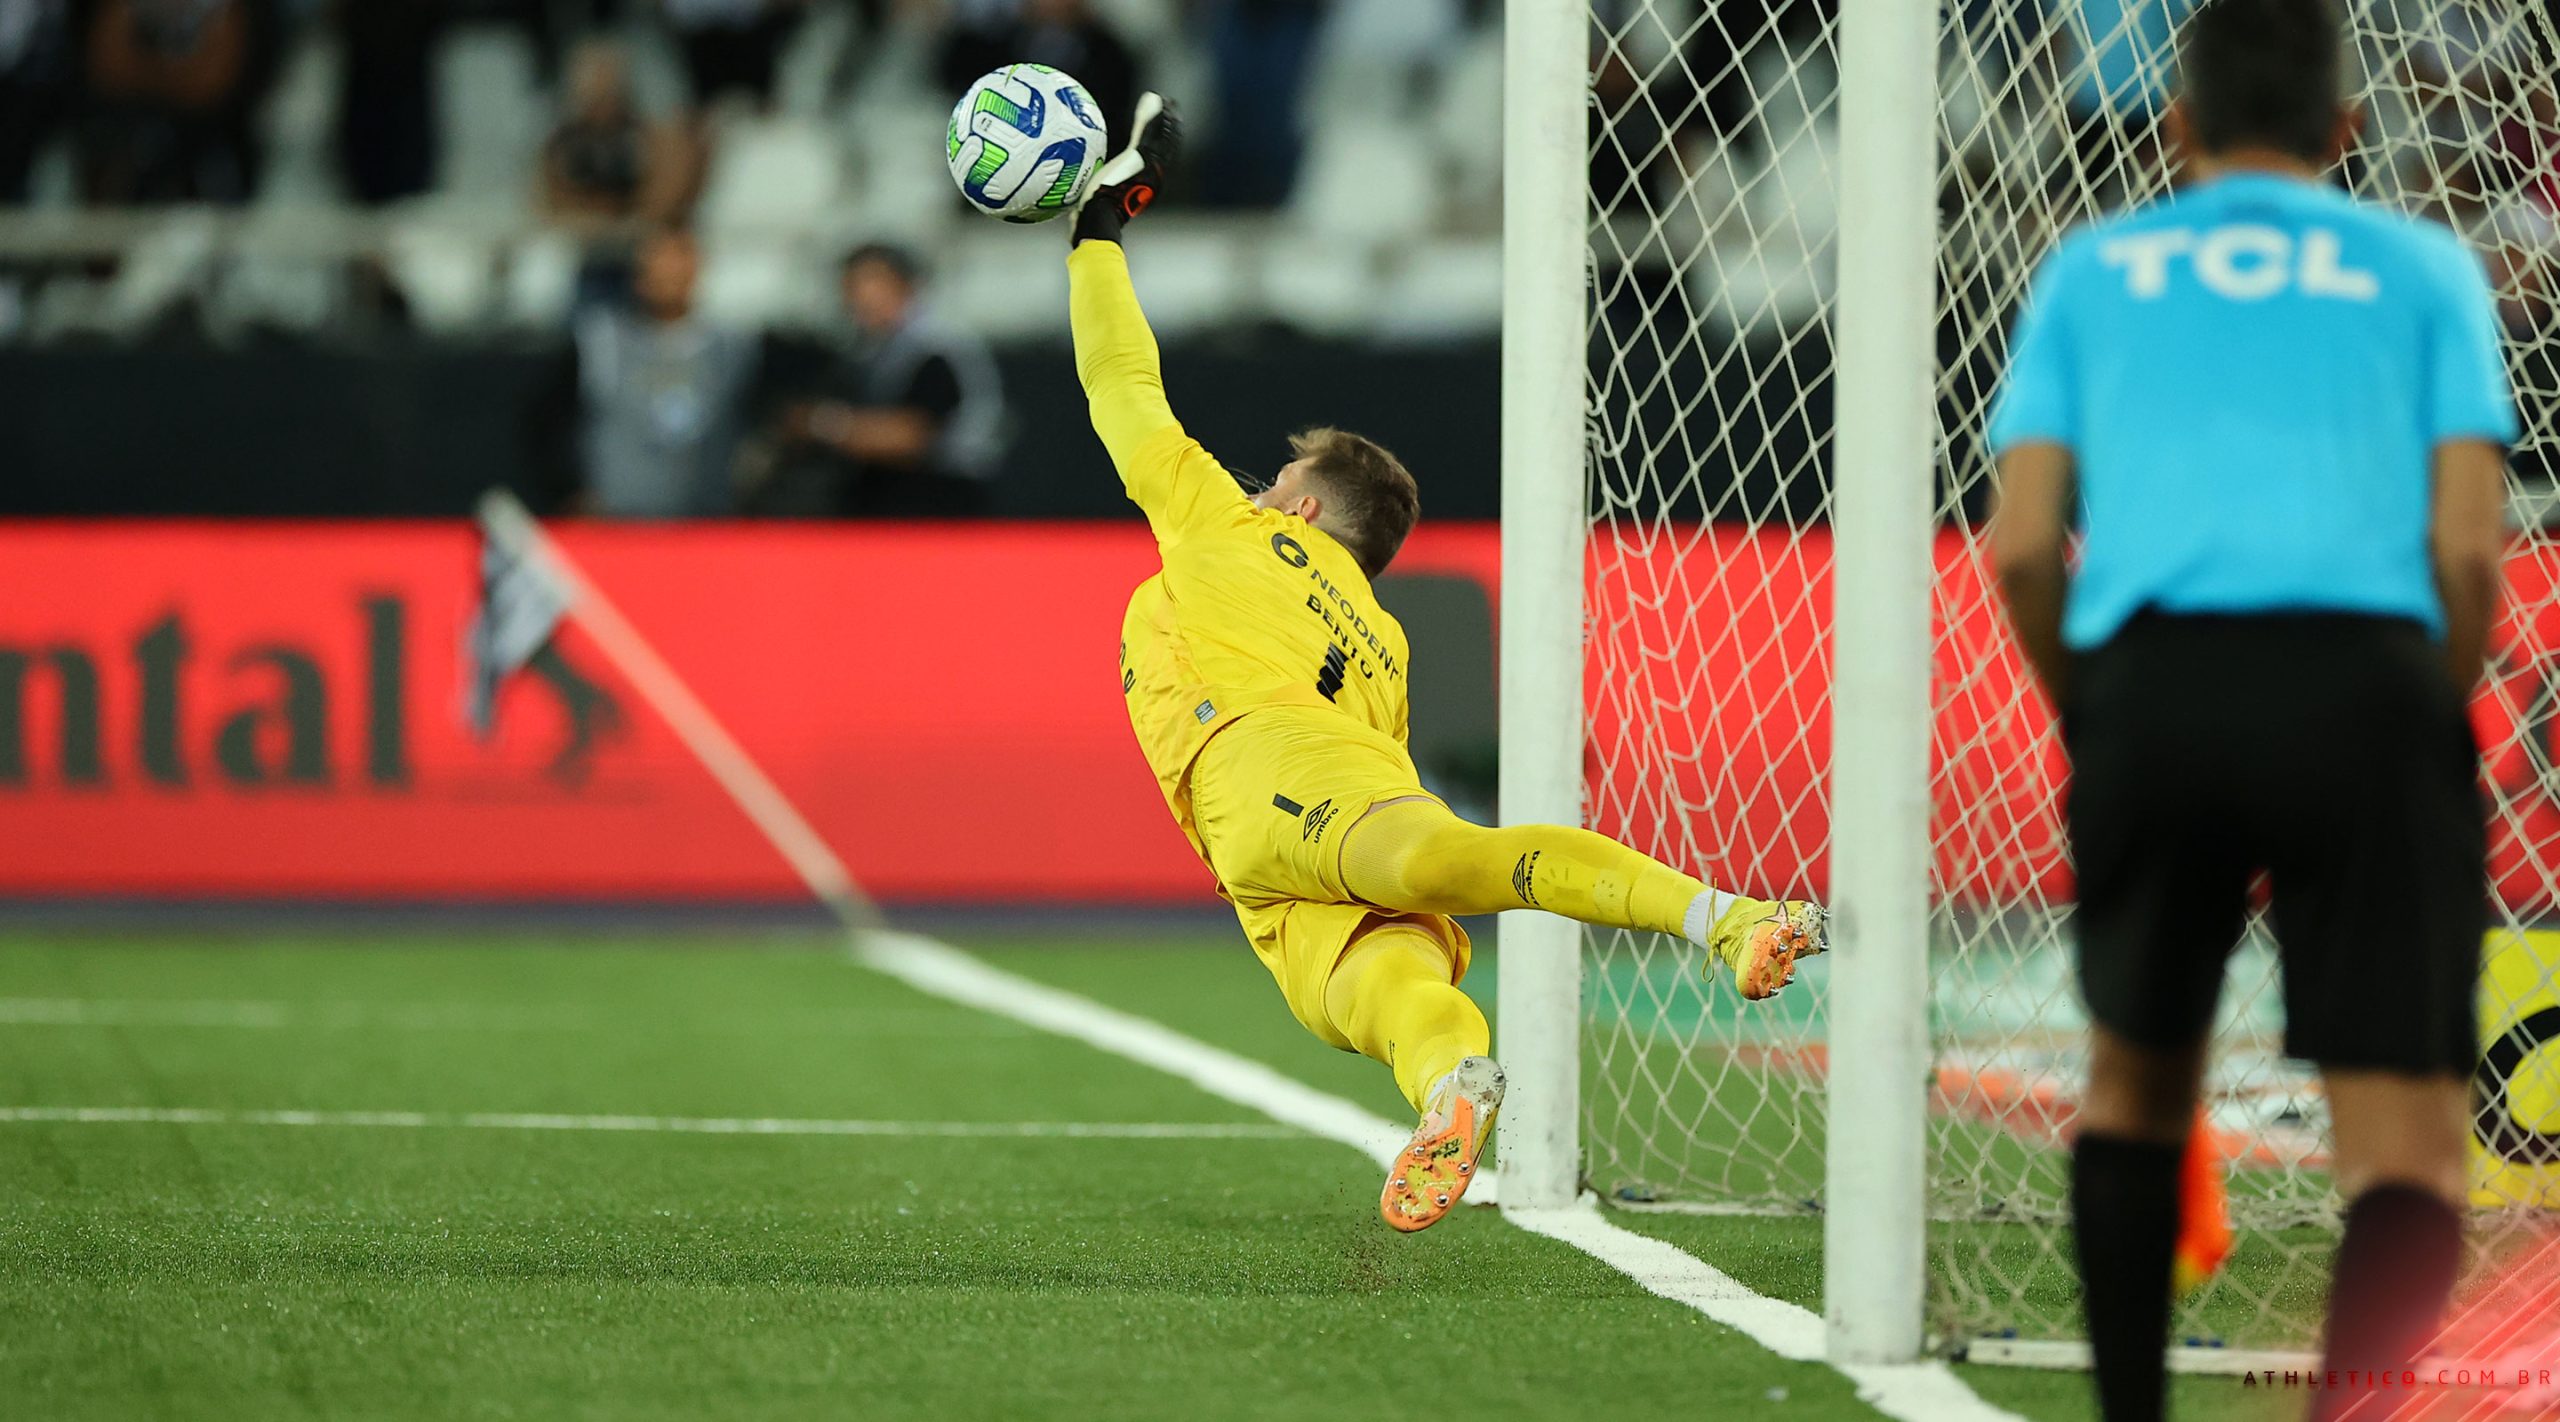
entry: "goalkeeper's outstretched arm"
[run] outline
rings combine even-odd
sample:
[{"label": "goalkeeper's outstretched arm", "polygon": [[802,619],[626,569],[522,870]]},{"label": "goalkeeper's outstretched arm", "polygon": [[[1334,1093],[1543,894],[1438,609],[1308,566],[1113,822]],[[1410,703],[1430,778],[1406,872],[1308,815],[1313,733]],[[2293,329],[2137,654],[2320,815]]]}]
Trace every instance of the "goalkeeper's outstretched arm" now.
[{"label": "goalkeeper's outstretched arm", "polygon": [[1179,143],[1180,126],[1159,95],[1141,95],[1131,145],[1102,166],[1099,185],[1078,208],[1071,233],[1070,312],[1079,376],[1088,397],[1091,418],[1131,498],[1145,513],[1161,542],[1195,524],[1232,518],[1248,504],[1232,476],[1182,431],[1164,395],[1159,350],[1136,297],[1121,242],[1124,228],[1150,205]]},{"label": "goalkeeper's outstretched arm", "polygon": [[1115,241],[1089,240],[1079,243],[1069,258],[1071,316],[1079,375],[1087,394],[1092,423],[1114,462],[1129,497],[1143,510],[1160,541],[1174,538],[1187,528],[1233,517],[1247,503],[1239,485],[1221,465],[1183,431],[1163,393],[1158,347],[1135,297],[1122,249]]},{"label": "goalkeeper's outstretched arm", "polygon": [[1180,429],[1163,391],[1159,349],[1134,293],[1124,252],[1117,242],[1090,240],[1079,243],[1069,257],[1071,323],[1079,377],[1088,397],[1092,423],[1125,481],[1148,444]]}]

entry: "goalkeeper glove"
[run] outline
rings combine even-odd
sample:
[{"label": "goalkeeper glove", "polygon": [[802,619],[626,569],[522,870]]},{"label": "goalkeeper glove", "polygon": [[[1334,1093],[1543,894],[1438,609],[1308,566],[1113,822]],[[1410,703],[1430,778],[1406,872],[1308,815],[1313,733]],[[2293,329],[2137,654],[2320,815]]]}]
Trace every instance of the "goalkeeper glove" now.
[{"label": "goalkeeper glove", "polygon": [[1181,146],[1181,124],[1170,103],[1157,93],[1147,92],[1137,100],[1131,142],[1105,162],[1096,175],[1095,187],[1078,206],[1072,224],[1071,245],[1087,240],[1120,241],[1123,226],[1151,206]]}]

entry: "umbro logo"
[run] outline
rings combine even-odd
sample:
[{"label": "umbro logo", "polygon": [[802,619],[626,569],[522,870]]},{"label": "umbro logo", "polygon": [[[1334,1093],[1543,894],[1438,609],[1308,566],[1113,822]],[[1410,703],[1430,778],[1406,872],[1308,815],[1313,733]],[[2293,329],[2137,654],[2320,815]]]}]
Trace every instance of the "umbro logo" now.
[{"label": "umbro logo", "polygon": [[1522,855],[1516,863],[1511,880],[1515,892],[1522,902],[1532,907],[1538,906],[1538,900],[1534,891],[1534,868],[1541,851],[1530,851]]},{"label": "umbro logo", "polygon": [[1337,814],[1333,801],[1329,799],[1306,810],[1302,822],[1302,841],[1318,842]]},{"label": "umbro logo", "polygon": [[1318,842],[1337,814],[1334,803],[1330,798],[1308,808],[1284,795],[1275,795],[1272,802],[1274,807],[1289,815],[1302,818],[1301,837],[1304,842]]}]

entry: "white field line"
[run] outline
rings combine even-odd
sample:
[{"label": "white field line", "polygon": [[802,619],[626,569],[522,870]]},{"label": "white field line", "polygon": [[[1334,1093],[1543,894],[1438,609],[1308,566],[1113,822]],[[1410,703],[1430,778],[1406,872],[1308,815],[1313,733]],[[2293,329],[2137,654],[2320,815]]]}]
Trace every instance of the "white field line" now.
[{"label": "white field line", "polygon": [[333,1128],[470,1129],[567,1132],[654,1133],[760,1136],[899,1137],[1150,1140],[1292,1139],[1304,1133],[1278,1123],[1044,1122],[909,1121],[381,1111],[232,1110],[216,1108],[0,1107],[0,1123],[143,1124]]},{"label": "white field line", "polygon": [[570,613],[771,844],[782,855],[818,899],[849,925],[871,925],[877,913],[832,849],[636,627],[556,544],[514,495],[502,489],[490,489],[478,503],[479,520],[487,536],[526,561],[542,565],[572,593]]},{"label": "white field line", "polygon": [[[1212,1095],[1255,1109],[1300,1130],[1353,1147],[1383,1167],[1410,1133],[1340,1098],[1157,1023],[1009,973],[947,945],[903,933],[881,932],[856,937],[854,959],[931,995],[998,1013],[1180,1077]],[[1566,1243],[1623,1272],[1649,1292],[1690,1307],[1781,1357],[1824,1364],[1824,1321],[1806,1308],[1764,1296],[1673,1245],[1614,1225],[1587,1199],[1565,1210],[1507,1211],[1505,1217],[1526,1230]],[[1835,1366],[1856,1385],[1860,1399],[1896,1422],[2024,1422],[2015,1414],[1983,1401],[1941,1361],[1908,1364]],[[1468,1194],[1473,1203],[1491,1197],[1496,1174],[1488,1170]]]},{"label": "white field line", "polygon": [[[583,1030],[628,1030],[633,1021],[570,1005],[533,1007],[474,1002],[381,1003],[354,1001],[160,999],[0,998],[0,1027],[116,1028],[121,1027],[264,1030],[358,1030],[551,1032]],[[812,1013],[806,1029],[840,1038],[988,1036],[1011,1037],[1031,1035],[1023,1024],[971,1014],[923,1025],[886,1015],[849,1020],[844,1015]],[[770,1020],[701,1021],[670,1013],[666,1028],[698,1035],[728,1033],[771,1036],[783,1025]]]},{"label": "white field line", "polygon": [[159,1026],[279,1030],[299,1027],[548,1031],[601,1024],[595,1014],[579,1009],[524,1008],[472,1003],[377,1004],[358,1002],[293,1002],[273,1000],[0,998],[0,1026]]},{"label": "white field line", "polygon": [[[1312,1134],[1353,1146],[1382,1167],[1404,1146],[1411,1133],[1345,1101],[1265,1066],[1203,1043],[1152,1020],[1011,974],[957,949],[916,935],[883,931],[855,937],[854,959],[932,996],[978,1008],[1070,1038],[1183,1079],[1202,1090]],[[1495,1184],[1494,1172],[1486,1172],[1469,1191],[1471,1200]]]},{"label": "white field line", "polygon": [[1628,1275],[1647,1291],[1693,1308],[1785,1358],[1834,1366],[1855,1384],[1859,1398],[1884,1415],[1905,1422],[2026,1422],[2018,1415],[1983,1400],[1943,1362],[1932,1360],[1906,1364],[1832,1363],[1825,1355],[1824,1319],[1801,1306],[1764,1296],[1692,1255],[1663,1241],[1625,1229],[1604,1218],[1594,1198],[1587,1196],[1578,1205],[1558,1209],[1505,1211],[1506,1218],[1523,1228],[1572,1245]]}]

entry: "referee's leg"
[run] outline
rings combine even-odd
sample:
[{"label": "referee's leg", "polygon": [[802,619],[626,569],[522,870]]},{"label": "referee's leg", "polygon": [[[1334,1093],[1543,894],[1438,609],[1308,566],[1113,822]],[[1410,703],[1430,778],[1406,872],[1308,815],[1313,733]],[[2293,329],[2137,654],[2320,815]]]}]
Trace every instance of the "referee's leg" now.
[{"label": "referee's leg", "polygon": [[[2430,643],[2412,627],[2370,630],[2325,658],[2301,657],[2292,675],[2337,711],[2296,739],[2300,762],[2284,772],[2297,813],[2269,822],[2274,929],[2284,958],[2288,1053],[2320,1065],[2333,1123],[2333,1178],[2346,1213],[2330,1286],[2324,1368],[2344,1375],[2399,1374],[2413,1366],[2436,1332],[2459,1275],[2480,943],[2486,922],[2485,835],[2474,742],[2465,712]],[[2345,1387],[2316,1394],[2314,1420],[2385,1418],[2402,1395],[2398,1388]]]},{"label": "referee's leg", "polygon": [[2470,1099],[2468,1079],[2445,1074],[2323,1067],[2322,1076],[2333,1119],[2335,1186],[2346,1204],[2345,1228],[2334,1258],[2322,1369],[2353,1379],[2392,1375],[2388,1388],[2367,1382],[2315,1393],[2310,1422],[2382,1422],[2407,1398],[2401,1376],[2414,1367],[2439,1328],[2461,1269],[2465,1147]]},{"label": "referee's leg", "polygon": [[[2168,1046],[2146,1045],[2103,1025],[2092,1032],[2091,1079],[2072,1159],[2072,1200],[2076,1248],[2102,1418],[2107,1422],[2159,1422],[2166,1414],[2166,1365],[2176,1245],[2182,1222],[2180,1176],[2194,1122],[2206,1057],[2204,1035]],[[2196,956],[2218,962],[2215,945],[2198,942]]]},{"label": "referee's leg", "polygon": [[2248,748],[2233,723],[2253,709],[2193,693],[2192,649],[2171,629],[2137,626],[2080,661],[2066,732],[2074,767],[2067,814],[2079,883],[2076,927],[2080,981],[2092,1020],[2091,1080],[2073,1149],[2072,1202],[2076,1248],[2101,1415],[2108,1422],[2159,1422],[2164,1415],[2174,1259],[2181,1222],[2180,1174],[2194,1121],[2209,1031],[2227,957],[2244,926],[2253,863],[2240,809],[2247,797]]}]

